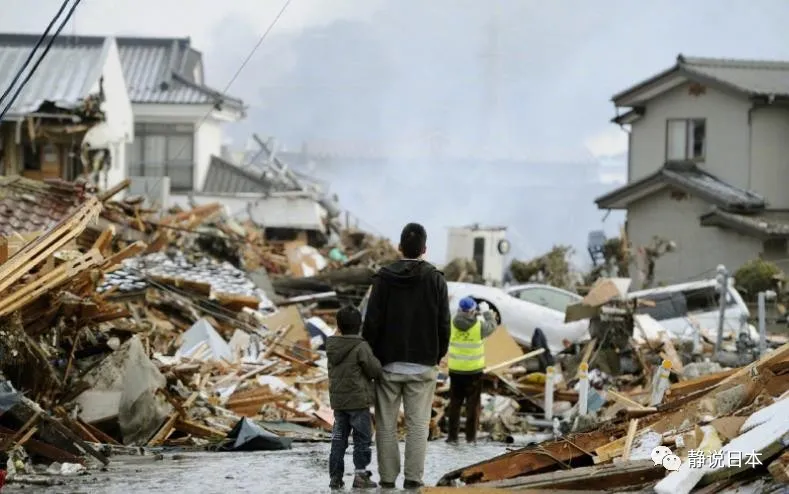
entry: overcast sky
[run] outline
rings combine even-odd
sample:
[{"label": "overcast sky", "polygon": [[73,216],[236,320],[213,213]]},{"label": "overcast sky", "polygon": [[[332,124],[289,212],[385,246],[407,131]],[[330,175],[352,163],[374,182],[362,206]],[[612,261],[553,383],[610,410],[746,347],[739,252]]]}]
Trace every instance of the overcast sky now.
[{"label": "overcast sky", "polygon": [[[505,154],[541,161],[584,158],[589,148],[594,154],[615,154],[626,149],[622,133],[608,122],[614,111],[608,99],[614,92],[671,64],[678,52],[699,56],[789,58],[789,2],[782,0],[651,1],[609,0],[559,0],[548,2],[522,0],[293,0],[272,34],[231,89],[260,111],[275,107],[279,115],[285,111],[276,99],[293,106],[290,96],[307,93],[314,108],[290,108],[291,119],[274,119],[273,129],[257,129],[263,133],[280,133],[289,141],[299,134],[315,140],[319,135],[351,140],[357,125],[370,131],[365,138],[404,141],[437,134],[461,155],[470,136],[496,135],[493,146]],[[190,37],[206,56],[208,77],[214,85],[222,87],[285,2],[277,0],[83,0],[68,31],[84,34],[129,34]],[[41,32],[61,0],[5,0],[0,30]],[[363,100],[346,110],[357,120],[348,124],[327,101],[335,97],[345,105],[348,93]],[[310,123],[321,122],[318,129],[306,129]],[[333,123],[321,112],[332,112]],[[340,128],[327,131],[330,122]],[[343,92],[339,87],[359,86]],[[334,75],[325,67],[337,67]]]},{"label": "overcast sky", "polygon": [[[253,131],[276,136],[292,147],[304,141],[384,142],[392,154],[430,142],[442,142],[442,152],[450,156],[489,155],[518,158],[541,164],[560,161],[593,162],[594,156],[617,155],[626,151],[626,136],[608,120],[615,114],[610,95],[673,64],[678,53],[699,56],[789,59],[789,0],[656,0],[650,1],[608,0],[293,0],[280,22],[229,91],[250,104],[250,116],[243,126],[228,133],[238,141]],[[221,90],[282,6],[285,0],[84,0],[65,33],[188,36],[205,55],[207,79]],[[61,0],[3,0],[2,31],[41,32]],[[396,202],[385,207],[395,211]]]}]

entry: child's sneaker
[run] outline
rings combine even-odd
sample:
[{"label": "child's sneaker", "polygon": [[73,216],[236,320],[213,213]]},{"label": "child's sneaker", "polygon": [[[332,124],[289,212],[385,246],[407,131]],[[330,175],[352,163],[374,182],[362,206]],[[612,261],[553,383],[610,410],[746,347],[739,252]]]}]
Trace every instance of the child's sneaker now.
[{"label": "child's sneaker", "polygon": [[368,471],[361,473],[356,473],[354,479],[352,486],[353,488],[358,489],[375,488],[378,486],[377,483],[371,480],[372,473]]},{"label": "child's sneaker", "polygon": [[330,489],[340,489],[344,488],[344,483],[341,477],[334,477],[336,478],[332,478],[329,485]]}]

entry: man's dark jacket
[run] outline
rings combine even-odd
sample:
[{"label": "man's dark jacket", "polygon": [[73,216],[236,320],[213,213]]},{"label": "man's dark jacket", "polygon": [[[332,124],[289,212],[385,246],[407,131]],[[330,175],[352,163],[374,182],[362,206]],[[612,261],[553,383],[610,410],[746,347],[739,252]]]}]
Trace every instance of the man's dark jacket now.
[{"label": "man's dark jacket", "polygon": [[371,380],[380,377],[381,371],[381,364],[374,356],[367,342],[359,335],[336,335],[328,338],[326,346],[330,386],[330,405],[333,410],[354,410],[368,408],[374,404],[373,388]]},{"label": "man's dark jacket", "polygon": [[430,263],[420,260],[404,259],[383,267],[374,275],[372,287],[366,310],[363,328],[363,336],[369,342],[376,357],[385,365],[394,362],[407,362],[431,366],[437,365],[448,351],[450,332],[450,316],[446,281],[443,274]]}]

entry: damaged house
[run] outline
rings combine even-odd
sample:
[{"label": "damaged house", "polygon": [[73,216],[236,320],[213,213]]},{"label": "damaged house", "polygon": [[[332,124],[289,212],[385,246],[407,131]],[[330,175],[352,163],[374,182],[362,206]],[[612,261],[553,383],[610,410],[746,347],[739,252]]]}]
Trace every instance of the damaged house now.
[{"label": "damaged house", "polygon": [[693,58],[680,55],[672,67],[613,96],[615,107],[625,110],[612,120],[629,132],[628,183],[595,200],[600,209],[627,210],[626,234],[633,248],[648,245],[656,236],[674,241],[677,248],[656,260],[655,282],[671,283],[713,277],[719,263],[734,271],[745,262],[760,256],[788,268],[789,194],[781,179],[789,169],[789,62]]},{"label": "damaged house", "polygon": [[[211,161],[211,156],[220,154],[223,140],[223,126],[245,117],[245,107],[240,99],[224,94],[206,85],[203,55],[192,46],[189,38],[118,37],[118,43],[123,71],[132,104],[135,122],[135,141],[129,145],[126,175],[130,177],[145,177],[133,186],[132,193],[151,193],[152,185],[161,184],[164,177],[169,177],[169,187],[173,194],[181,194],[201,189]],[[90,43],[92,39],[81,37],[79,42]]]},{"label": "damaged house", "polygon": [[[109,122],[123,122],[124,145],[115,150],[117,158],[99,185],[108,188],[127,178],[133,178],[131,192],[161,199],[169,199],[169,192],[184,193],[200,189],[207,173],[211,156],[220,154],[225,124],[239,120],[245,116],[244,102],[206,86],[203,54],[195,49],[187,38],[114,37],[98,36],[60,36],[29,85],[28,106],[36,104],[36,98],[75,105],[75,99],[98,91],[98,76],[103,74],[104,111]],[[2,34],[3,57],[11,56],[14,63],[3,63],[1,70],[4,87],[37,41],[39,35],[17,34]],[[62,174],[63,178],[73,178],[73,174]],[[21,96],[16,106],[23,108]],[[106,56],[107,68],[101,66]]]},{"label": "damaged house", "polygon": [[[72,180],[91,174],[97,180],[100,171],[119,170],[124,161],[125,145],[133,138],[133,116],[123,77],[117,44],[114,38],[105,38],[102,43],[88,47],[75,45],[64,37],[56,40],[46,56],[13,103],[0,125],[0,172],[4,175],[20,175],[32,179],[59,179]],[[10,86],[19,69],[34,48],[39,35],[0,34],[0,87],[4,90]],[[3,103],[7,104],[25,76],[22,76]],[[45,42],[37,51],[29,70],[44,50]]]}]

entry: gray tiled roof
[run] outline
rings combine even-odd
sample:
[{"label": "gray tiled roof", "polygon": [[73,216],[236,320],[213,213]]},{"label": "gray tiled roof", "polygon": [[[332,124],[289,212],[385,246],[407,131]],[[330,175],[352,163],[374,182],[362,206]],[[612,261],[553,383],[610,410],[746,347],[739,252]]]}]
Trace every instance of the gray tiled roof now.
[{"label": "gray tiled roof", "polygon": [[705,226],[715,226],[729,228],[743,234],[761,237],[785,238],[789,238],[789,211],[785,211],[767,210],[757,214],[740,214],[723,211],[717,208],[701,217],[701,223]]},{"label": "gray tiled roof", "polygon": [[692,57],[686,57],[679,55],[677,62],[679,67],[687,71],[707,77],[754,95],[789,95],[789,62],[708,58]]},{"label": "gray tiled roof", "polygon": [[[233,109],[243,110],[243,100],[222,93],[204,84],[194,76],[197,71],[202,79],[202,54],[193,48],[189,38],[114,37],[117,44],[129,96],[133,103],[208,104],[214,104],[220,101]],[[103,36],[68,36],[62,35],[56,41],[50,53],[57,49],[83,50],[90,51],[102,46],[108,38]],[[32,47],[39,38],[38,34],[22,34],[9,33],[0,35],[0,45],[11,44],[21,44]],[[62,83],[62,77],[50,77],[53,82]]]},{"label": "gray tiled roof", "polygon": [[[18,116],[36,112],[46,100],[62,108],[72,108],[87,96],[100,78],[107,52],[112,44],[112,38],[107,38],[101,43],[87,46],[58,43],[54,44],[18,97],[9,112],[10,116]],[[0,91],[5,91],[35,45],[37,39],[9,38],[0,35]],[[40,46],[28,67],[26,75],[43,51],[44,46]],[[14,86],[19,87],[25,75]]]},{"label": "gray tiled roof", "polygon": [[264,193],[273,189],[261,176],[261,173],[252,173],[216,156],[212,156],[203,186],[203,192],[224,194],[229,193]]},{"label": "gray tiled roof", "polygon": [[595,200],[599,208],[609,208],[614,203],[629,202],[628,197],[639,197],[638,193],[662,183],[683,190],[723,209],[729,211],[751,211],[765,209],[765,199],[757,194],[734,186],[723,181],[711,174],[701,169],[694,163],[667,163],[653,174],[615,190]]},{"label": "gray tiled roof", "polygon": [[218,99],[240,109],[243,105],[241,100],[221,93],[195,81],[194,71],[203,56],[191,47],[189,39],[164,39],[126,38],[120,37],[118,41],[119,50],[130,99],[136,103],[214,104]]}]

